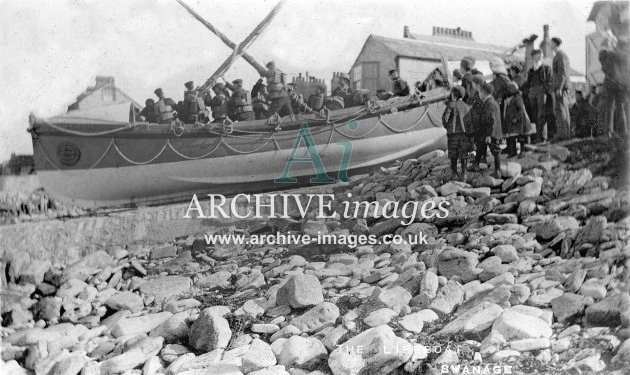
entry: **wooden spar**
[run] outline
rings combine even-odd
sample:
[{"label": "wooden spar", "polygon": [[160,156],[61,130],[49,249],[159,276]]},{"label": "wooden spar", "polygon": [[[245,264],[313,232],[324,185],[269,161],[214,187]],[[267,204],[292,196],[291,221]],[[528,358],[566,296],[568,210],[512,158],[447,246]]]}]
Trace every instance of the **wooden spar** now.
[{"label": "wooden spar", "polygon": [[[232,53],[222,65],[217,70],[204,84],[201,88],[202,91],[212,86],[218,78],[222,76],[241,55],[244,54],[244,50],[261,34],[285,3],[285,0],[281,0],[244,40],[234,49]],[[257,70],[264,73],[265,69],[261,67],[261,70]]]},{"label": "wooden spar", "polygon": [[[217,29],[210,23],[203,18],[185,3],[181,0],[175,0],[196,19],[219,38],[221,41],[233,50],[237,48],[237,45],[233,42],[224,34]],[[264,71],[264,67],[257,62],[253,57],[245,52],[243,52],[242,57],[259,72]]]}]

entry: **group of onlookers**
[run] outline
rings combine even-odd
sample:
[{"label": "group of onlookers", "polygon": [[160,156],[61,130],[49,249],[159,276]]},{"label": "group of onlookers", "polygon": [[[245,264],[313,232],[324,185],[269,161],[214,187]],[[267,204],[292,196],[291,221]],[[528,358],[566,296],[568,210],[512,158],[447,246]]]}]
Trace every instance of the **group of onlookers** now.
[{"label": "group of onlookers", "polygon": [[[587,100],[581,91],[575,92],[575,104],[572,103],[569,59],[561,49],[562,39],[552,37],[551,45],[554,56],[551,66],[543,64],[542,51],[537,49],[531,52],[533,64],[524,77],[518,64],[507,68],[504,61],[498,57],[491,59],[489,63],[492,75],[488,80],[475,66],[475,60],[470,57],[463,58],[458,69],[452,73],[457,85],[452,88],[442,120],[447,131],[449,155],[453,174],[458,175],[458,162],[462,164],[459,179],[466,179],[466,170],[479,170],[481,162],[486,160],[488,148],[494,159],[493,176],[500,177],[501,154],[513,157],[523,153],[527,143],[553,142],[565,140],[573,136],[584,137],[610,134],[613,129],[606,111],[606,105],[601,104],[601,94],[592,93]],[[622,114],[627,103],[620,105],[627,98],[620,94],[616,97],[617,107]],[[468,168],[468,158],[472,150],[476,152],[472,165]],[[500,147],[504,139],[506,148]],[[624,124],[622,132],[627,133]]]}]

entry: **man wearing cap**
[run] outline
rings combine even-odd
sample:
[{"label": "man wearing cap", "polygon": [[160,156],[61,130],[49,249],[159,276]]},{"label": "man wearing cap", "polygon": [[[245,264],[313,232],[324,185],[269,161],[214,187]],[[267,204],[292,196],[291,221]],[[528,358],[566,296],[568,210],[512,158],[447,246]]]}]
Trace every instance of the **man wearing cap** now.
[{"label": "man wearing cap", "polygon": [[392,90],[394,96],[409,96],[409,88],[406,81],[400,78],[398,71],[394,69],[389,71],[389,75],[392,80],[393,85]]},{"label": "man wearing cap", "polygon": [[177,113],[175,109],[176,108],[176,104],[172,99],[164,97],[163,91],[160,87],[153,92],[159,98],[155,105],[157,121],[160,123],[169,123],[176,117]]},{"label": "man wearing cap", "polygon": [[508,91],[507,87],[510,82],[505,64],[503,60],[498,57],[493,57],[489,62],[490,68],[493,73],[493,78],[491,82],[493,89],[493,96],[499,105],[502,114],[504,112],[505,104],[505,100],[508,96]]},{"label": "man wearing cap", "polygon": [[267,119],[269,116],[270,103],[268,94],[266,86],[263,81],[263,78],[260,78],[252,88],[252,105],[256,120]]},{"label": "man wearing cap", "polygon": [[145,107],[141,110],[140,114],[144,119],[144,121],[151,123],[157,123],[157,111],[155,105],[155,101],[152,99],[147,99],[145,102]]},{"label": "man wearing cap", "polygon": [[317,111],[321,110],[323,108],[326,90],[326,86],[323,84],[318,84],[316,87],[316,93],[310,96],[307,104],[312,110]]},{"label": "man wearing cap", "polygon": [[346,108],[354,106],[354,97],[355,93],[353,89],[349,86],[350,84],[350,79],[348,73],[341,73],[338,78],[338,86],[333,90],[332,96],[339,98],[343,100],[343,106]]},{"label": "man wearing cap", "polygon": [[199,90],[195,89],[193,81],[189,81],[185,83],[186,90],[187,89],[184,93],[184,99],[181,116],[183,120],[187,123],[194,123],[198,121],[203,121],[207,118],[206,107],[204,101],[199,95]]},{"label": "man wearing cap", "polygon": [[469,72],[473,75],[482,74],[479,70],[474,67],[475,63],[476,62],[474,58],[469,56],[465,56],[460,62],[460,67],[462,75],[468,72]]},{"label": "man wearing cap", "polygon": [[285,74],[276,68],[275,62],[271,61],[266,64],[267,70],[263,69],[259,71],[261,77],[266,78],[267,84],[267,88],[271,102],[270,111],[271,114],[277,113],[282,116],[289,115],[293,115],[293,110],[285,85]]},{"label": "man wearing cap", "polygon": [[546,101],[550,92],[551,84],[551,68],[543,64],[542,59],[542,50],[536,49],[531,52],[531,56],[533,60],[533,65],[529,70],[527,76],[527,80],[522,89],[526,93],[529,100],[530,107],[532,114],[531,118],[536,124],[536,135],[535,137],[537,142],[546,142],[548,138],[548,124],[546,106]]},{"label": "man wearing cap", "polygon": [[221,123],[228,118],[228,108],[229,96],[227,94],[225,86],[221,83],[217,83],[211,88],[215,92],[215,96],[211,98],[209,103],[211,108],[213,120],[214,123]]},{"label": "man wearing cap", "polygon": [[227,87],[232,93],[230,103],[232,113],[232,117],[239,121],[247,121],[254,120],[255,117],[251,103],[251,97],[249,92],[242,87],[243,79],[235,79],[232,83],[226,82]]},{"label": "man wearing cap", "polygon": [[570,68],[569,59],[565,52],[560,49],[562,42],[561,38],[555,37],[551,39],[551,49],[554,54],[552,65],[552,78],[551,85],[554,95],[554,114],[557,132],[554,140],[560,141],[571,137],[569,106],[569,90],[571,85],[570,78]]}]

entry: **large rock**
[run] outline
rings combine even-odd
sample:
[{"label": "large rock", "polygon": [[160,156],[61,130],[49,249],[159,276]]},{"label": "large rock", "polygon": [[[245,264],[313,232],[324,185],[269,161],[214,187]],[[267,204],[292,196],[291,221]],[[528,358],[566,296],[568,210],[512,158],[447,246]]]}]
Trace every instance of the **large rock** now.
[{"label": "large rock", "polygon": [[217,349],[223,349],[227,347],[231,338],[232,334],[228,321],[219,313],[215,306],[203,310],[190,328],[189,333],[188,342],[190,346],[197,350],[207,352]]},{"label": "large rock", "polygon": [[318,304],[325,301],[324,300],[322,287],[318,278],[314,275],[301,275],[292,275],[277,292],[277,305],[289,305],[294,308],[299,308],[317,305]]},{"label": "large rock", "polygon": [[356,375],[360,374],[383,375],[387,375],[393,373],[395,369],[410,359],[414,349],[410,343],[403,339],[396,336],[391,327],[385,325],[369,329],[343,343],[331,353],[328,360],[328,364],[334,375]]},{"label": "large rock", "polygon": [[575,230],[579,228],[579,224],[578,220],[571,216],[560,216],[550,220],[541,222],[536,224],[532,227],[537,236],[543,239],[548,240],[553,238],[566,230]]},{"label": "large rock", "polygon": [[630,296],[626,293],[618,293],[607,297],[601,301],[589,306],[586,310],[586,321],[590,324],[596,326],[615,326],[622,325],[627,328],[630,324]]},{"label": "large rock", "polygon": [[458,333],[479,333],[491,327],[498,316],[503,312],[503,308],[496,304],[487,302],[483,302],[470,309],[451,322],[436,334],[439,335],[450,335]]},{"label": "large rock", "polygon": [[327,350],[321,341],[315,338],[311,337],[292,336],[285,341],[278,356],[277,355],[278,364],[283,365],[287,368],[295,367],[305,369],[313,369],[319,366],[321,362],[325,361],[327,353]]},{"label": "large rock", "polygon": [[163,338],[159,337],[149,337],[151,338],[146,338],[129,348],[123,353],[117,356],[112,357],[104,361],[101,366],[101,374],[118,374],[135,368],[141,365],[150,358],[158,354],[162,347],[163,343]]},{"label": "large rock", "polygon": [[219,271],[209,275],[203,276],[196,282],[196,286],[202,288],[211,290],[214,289],[218,289],[227,288],[231,286],[230,279],[232,275],[229,271]]},{"label": "large rock", "polygon": [[412,297],[411,293],[408,290],[401,286],[396,286],[386,289],[379,289],[375,290],[374,294],[374,298],[381,304],[393,310],[399,314],[404,307],[407,306]]},{"label": "large rock", "polygon": [[276,357],[273,352],[270,345],[259,339],[254,339],[249,345],[249,349],[240,357],[242,362],[241,368],[244,373],[248,373],[272,366],[276,365],[277,362]]},{"label": "large rock", "polygon": [[430,305],[429,308],[434,311],[440,316],[443,316],[451,313],[463,302],[464,294],[464,289],[458,282],[451,280],[438,292],[436,297]]},{"label": "large rock", "polygon": [[498,245],[491,249],[492,252],[501,259],[503,263],[509,263],[519,260],[517,251],[515,247],[511,245]]},{"label": "large rock", "polygon": [[189,290],[192,285],[192,281],[189,277],[181,276],[162,276],[150,280],[140,286],[140,291],[143,293],[154,297],[156,301],[160,301],[169,300]]},{"label": "large rock", "polygon": [[71,279],[78,279],[84,281],[92,274],[101,269],[103,269],[110,265],[114,265],[114,260],[110,255],[103,251],[97,251],[97,252],[87,255],[80,260],[70,265],[64,269],[60,284]]},{"label": "large rock", "polygon": [[329,302],[322,302],[322,303],[312,308],[303,314],[293,319],[291,323],[293,325],[302,331],[306,333],[319,331],[321,329],[327,326],[333,326],[340,314],[339,309],[336,305]]},{"label": "large rock", "polygon": [[105,301],[105,305],[114,310],[128,310],[135,313],[140,311],[143,309],[144,305],[142,298],[138,295],[134,293],[129,291],[125,291],[114,295]]},{"label": "large rock", "polygon": [[492,329],[503,336],[508,341],[530,338],[537,338],[541,337],[548,338],[552,335],[552,330],[548,323],[537,317],[525,314],[512,310],[506,310],[494,321]]},{"label": "large rock", "polygon": [[164,322],[171,318],[173,314],[169,312],[160,312],[162,313],[149,314],[141,316],[121,319],[114,323],[111,329],[111,334],[115,337],[139,335],[147,333],[154,329]]},{"label": "large rock", "polygon": [[191,312],[184,311],[175,314],[150,332],[150,336],[155,337],[159,336],[164,338],[166,342],[175,342],[187,338],[189,333],[189,328],[187,322]]},{"label": "large rock", "polygon": [[477,254],[454,248],[449,248],[440,253],[438,260],[438,268],[439,274],[448,278],[449,279],[454,276],[457,275],[461,276],[472,271],[478,263]]},{"label": "large rock", "polygon": [[585,309],[589,302],[588,298],[571,293],[566,293],[561,296],[551,300],[551,304],[554,316],[557,318],[558,322],[563,323],[570,319],[577,317],[583,314]]}]

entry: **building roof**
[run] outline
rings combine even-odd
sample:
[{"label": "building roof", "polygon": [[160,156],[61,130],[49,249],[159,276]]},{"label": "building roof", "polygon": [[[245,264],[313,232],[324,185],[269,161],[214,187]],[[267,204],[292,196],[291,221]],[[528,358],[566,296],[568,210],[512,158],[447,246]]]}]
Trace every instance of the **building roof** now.
[{"label": "building roof", "polygon": [[463,57],[470,56],[478,60],[488,60],[493,57],[507,55],[509,48],[489,44],[479,43],[469,40],[435,36],[426,36],[411,34],[413,39],[409,38],[400,39],[371,35],[367,39],[366,44],[371,41],[381,43],[396,54],[401,56],[421,58],[435,60],[440,60],[443,56],[448,60],[461,60]]}]

